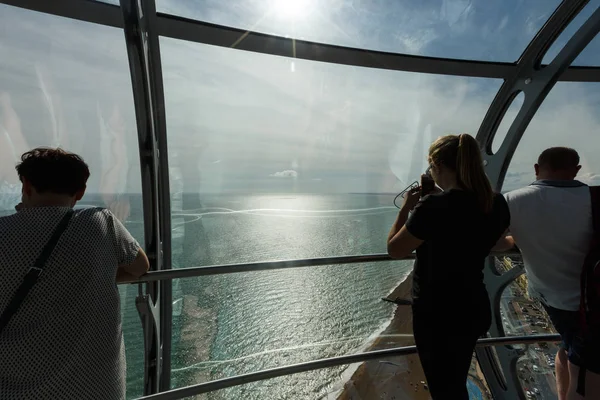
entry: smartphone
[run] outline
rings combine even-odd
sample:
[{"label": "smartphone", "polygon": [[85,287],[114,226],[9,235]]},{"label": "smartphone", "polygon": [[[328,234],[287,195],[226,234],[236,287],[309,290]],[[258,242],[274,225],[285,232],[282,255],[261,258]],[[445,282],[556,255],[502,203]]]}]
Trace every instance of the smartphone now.
[{"label": "smartphone", "polygon": [[435,183],[432,177],[428,174],[422,174],[421,177],[421,183],[420,187],[421,187],[420,195],[421,197],[425,196],[429,194],[433,191],[435,187]]}]

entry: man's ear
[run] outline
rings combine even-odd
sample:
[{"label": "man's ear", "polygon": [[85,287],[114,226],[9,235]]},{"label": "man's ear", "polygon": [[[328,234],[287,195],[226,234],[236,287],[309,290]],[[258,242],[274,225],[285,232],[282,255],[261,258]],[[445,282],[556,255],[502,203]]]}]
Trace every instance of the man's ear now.
[{"label": "man's ear", "polygon": [[581,167],[581,165],[578,165],[576,168],[576,174],[580,171]]},{"label": "man's ear", "polygon": [[23,178],[21,179],[22,183],[22,193],[28,197],[32,195],[33,187],[29,181],[27,179]]},{"label": "man's ear", "polygon": [[75,197],[76,201],[77,201],[81,200],[85,193],[86,189],[86,188],[83,189],[75,193]]},{"label": "man's ear", "polygon": [[537,164],[534,164],[534,168],[536,176],[539,175],[539,164],[535,163]]}]

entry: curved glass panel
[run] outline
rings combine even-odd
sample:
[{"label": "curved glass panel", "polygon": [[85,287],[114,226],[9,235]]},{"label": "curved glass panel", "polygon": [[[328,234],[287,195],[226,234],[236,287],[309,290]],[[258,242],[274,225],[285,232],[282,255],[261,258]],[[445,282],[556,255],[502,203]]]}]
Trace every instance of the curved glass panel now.
[{"label": "curved glass panel", "polygon": [[559,4],[559,0],[518,1],[461,0],[453,1],[438,0],[425,2],[386,0],[256,0],[193,0],[187,1],[157,0],[157,11],[237,28],[299,39],[365,49],[428,56],[463,59],[475,59],[487,61],[516,61],[534,36]]},{"label": "curved glass panel", "polygon": [[[181,305],[174,308],[173,318],[172,385],[178,387],[225,377],[329,357],[356,353],[369,347],[384,348],[413,344],[412,335],[398,334],[398,320],[390,324],[395,306],[380,299],[392,291],[410,270],[412,262],[401,261],[329,266],[253,272],[182,279],[173,282],[174,296]],[[257,384],[250,394],[235,389],[225,398],[271,399],[282,398],[312,399],[321,397],[327,387],[338,385],[342,375],[346,380],[353,376],[354,369],[339,368],[314,371],[309,380],[301,381],[295,376],[280,378],[276,390],[271,385]],[[410,307],[403,307],[403,312],[410,314]]]},{"label": "curved glass panel", "polygon": [[189,240],[190,249],[181,257],[173,256],[177,267],[385,252],[385,238],[397,211],[392,202],[395,194],[419,177],[426,168],[426,150],[433,139],[449,132],[475,132],[500,85],[500,80],[427,75],[344,66],[283,58],[161,38],[171,174],[174,255],[183,250],[179,246]]},{"label": "curved glass panel", "polygon": [[519,112],[523,104],[525,97],[524,92],[519,92],[513,99],[511,103],[505,113],[499,125],[493,138],[492,145],[492,152],[496,153],[501,146],[511,126]]},{"label": "curved glass panel", "polygon": [[546,148],[556,146],[566,146],[576,149],[580,156],[580,163],[582,167],[577,178],[588,184],[600,184],[600,161],[597,156],[597,150],[600,139],[598,135],[600,131],[600,119],[597,111],[600,106],[600,83],[589,83],[559,82],[554,87],[533,118],[515,152],[506,174],[503,191],[509,191],[529,184],[535,180],[533,165],[537,162],[538,155]]},{"label": "curved glass panel", "polygon": [[[163,56],[174,218],[173,253],[179,251],[176,244],[191,240],[195,247],[196,261],[186,256],[174,264],[183,267],[202,265],[379,252],[385,251],[384,237],[397,210],[392,205],[393,196],[420,175],[425,168],[426,149],[433,138],[448,132],[475,132],[501,81],[391,72],[293,60],[188,43],[161,38]],[[184,227],[194,221],[198,235],[187,239]],[[344,231],[343,239],[336,237]]]},{"label": "curved glass panel", "polygon": [[[79,205],[108,207],[119,217],[140,243],[144,243],[142,203],[140,184],[139,158],[131,82],[123,33],[121,30],[38,13],[0,4],[0,25],[11,35],[4,35],[0,43],[0,213],[12,213],[16,204],[20,201],[20,185],[14,167],[23,152],[37,146],[58,146],[81,155],[90,167],[91,173],[86,194]],[[143,373],[143,345],[140,321],[135,306],[136,287],[123,285],[120,289],[128,372],[128,398],[142,395]]]},{"label": "curved glass panel", "polygon": [[[282,58],[161,38],[171,176],[174,268],[209,265],[385,252],[385,239],[398,211],[392,204],[395,194],[419,177],[426,167],[426,151],[432,139],[449,132],[475,132],[502,81],[384,71]],[[378,263],[290,269],[174,280],[173,385],[177,386],[314,359],[356,352],[389,323],[394,306],[381,300],[409,270],[412,262]],[[278,389],[251,394],[262,399],[285,397],[299,391],[312,398],[337,379],[341,371],[299,384],[292,378]]]},{"label": "curved glass panel", "polygon": [[[411,267],[410,262],[383,262],[368,264],[327,266],[183,279],[178,284],[186,293],[178,313],[174,313],[172,385],[178,387],[318,359],[374,350],[413,345],[410,307],[392,305],[379,299],[387,295],[390,299],[407,296],[408,285],[401,285],[399,290],[393,290],[398,276],[405,275]],[[213,394],[219,398],[271,399],[278,398],[311,399],[319,398],[356,399],[392,398],[403,393],[403,398],[423,399],[428,391],[417,353],[408,355],[291,375],[231,388]],[[485,378],[474,356],[467,385],[474,398],[491,399]],[[328,283],[324,276],[337,278],[339,285]]]},{"label": "curved glass panel", "polygon": [[[589,2],[575,18],[571,22],[559,36],[544,56],[542,62],[544,64],[550,63],[573,35],[587,20],[600,5],[600,0],[590,0]],[[587,66],[596,66],[600,65],[600,37],[596,36],[573,62],[572,65]]]},{"label": "curved glass panel", "polygon": [[[500,308],[502,323],[506,336],[514,336],[544,334],[557,334],[546,312],[538,301],[533,301],[527,293],[527,277],[523,274],[506,287],[502,295]],[[514,345],[520,356],[517,366],[517,374],[522,387],[528,398],[557,399],[556,382],[554,375],[554,358],[558,349],[557,344],[553,343],[538,343],[525,345]],[[504,257],[497,260],[496,265],[499,272],[503,273],[514,267],[522,266],[522,259],[518,257]]]},{"label": "curved glass panel", "polygon": [[[597,112],[600,102],[598,91],[600,87],[598,83],[575,83],[559,82],[552,90],[530,123],[515,153],[507,172],[503,188],[503,193],[529,184],[535,180],[535,176],[533,167],[540,153],[546,148],[556,146],[566,146],[574,148],[578,151],[582,168],[577,178],[589,184],[598,184],[600,180],[600,163],[597,159],[596,152],[599,140],[600,122]],[[535,394],[535,389],[542,392],[543,398],[556,399],[553,373],[554,365],[554,357],[557,349],[556,344],[523,346],[523,355],[518,364],[518,371],[522,386]],[[554,332],[552,325],[541,308],[524,298],[524,289],[514,284],[506,290],[502,302],[513,303],[512,311],[508,306],[505,317],[511,312],[520,314],[520,333],[541,333]]]},{"label": "curved glass panel", "polygon": [[600,36],[597,35],[580,54],[575,60],[572,65],[577,66],[600,66]]}]

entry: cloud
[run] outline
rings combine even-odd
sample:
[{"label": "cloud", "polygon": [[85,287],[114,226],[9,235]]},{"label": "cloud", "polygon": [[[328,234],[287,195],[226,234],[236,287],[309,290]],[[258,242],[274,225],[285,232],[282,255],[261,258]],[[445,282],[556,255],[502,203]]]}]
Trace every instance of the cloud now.
[{"label": "cloud", "polygon": [[293,170],[283,170],[285,171],[276,172],[272,174],[271,174],[268,176],[279,178],[297,178],[298,174],[297,171]]},{"label": "cloud", "polygon": [[475,2],[467,0],[436,0],[424,2],[403,2],[391,0],[367,1],[329,1],[305,0],[301,9],[290,15],[281,16],[274,1],[248,0],[240,3],[218,0],[161,0],[156,3],[158,11],[227,26],[300,39],[351,47],[394,52],[463,59],[481,59],[487,61],[516,61],[520,54],[553,12],[556,5],[545,2],[523,2],[519,0],[508,0],[500,2]]},{"label": "cloud", "polygon": [[[416,180],[426,167],[426,151],[433,139],[448,133],[468,132],[475,135],[501,84],[501,80],[383,70],[278,57],[161,37],[161,59],[163,68],[171,180],[185,181],[183,188],[202,193],[281,190],[281,182],[272,178],[320,177],[327,185],[308,179],[297,179],[297,191],[342,192],[386,192]],[[53,126],[62,126],[67,139],[66,148],[82,154],[92,170],[88,191],[104,191],[100,178],[117,167],[119,176],[127,177],[125,190],[129,192],[140,192],[139,150],[126,46],[120,30],[1,5],[0,22],[19,34],[8,37],[0,43],[0,91],[8,91],[28,146],[49,145]],[[404,12],[399,1],[390,12],[384,2],[354,2],[356,9],[345,6],[339,11],[327,9],[313,20],[312,39],[332,43],[440,56],[508,60],[532,35],[525,34],[527,13],[517,15],[511,5],[497,4],[492,13],[468,6],[469,1],[443,2],[443,7],[412,5]],[[533,162],[544,148],[560,144],[574,147],[581,153],[582,175],[600,173],[600,160],[596,156],[599,141],[600,123],[596,111],[600,105],[599,83],[557,83],[529,125],[509,167],[505,186],[522,186],[533,181]],[[258,0],[249,0],[243,7],[216,0],[180,2],[162,1],[162,10],[195,17],[236,26],[255,26],[251,18],[266,14]],[[34,65],[41,65],[54,108],[50,109],[35,77]],[[285,24],[269,14],[255,30],[277,33]],[[124,136],[126,155],[111,150],[120,144],[106,139]],[[0,164],[0,183],[5,175],[14,176],[14,164]],[[201,141],[211,150],[203,154],[185,151]],[[552,7],[541,6],[530,15],[547,15]],[[102,139],[101,119],[113,134]],[[0,135],[0,152],[9,147]],[[117,129],[120,117],[124,120],[124,132]],[[391,16],[401,16],[408,24],[399,23]],[[90,47],[89,36],[101,37]],[[476,44],[463,38],[478,37]],[[102,117],[95,115],[99,103]],[[477,36],[483,28],[489,34]],[[129,160],[129,172],[122,161]],[[533,25],[542,26],[543,17]],[[53,123],[49,116],[60,116]]]},{"label": "cloud", "polygon": [[589,185],[599,185],[600,183],[600,174],[594,173],[584,173],[586,174],[582,174],[578,175],[577,179]]}]

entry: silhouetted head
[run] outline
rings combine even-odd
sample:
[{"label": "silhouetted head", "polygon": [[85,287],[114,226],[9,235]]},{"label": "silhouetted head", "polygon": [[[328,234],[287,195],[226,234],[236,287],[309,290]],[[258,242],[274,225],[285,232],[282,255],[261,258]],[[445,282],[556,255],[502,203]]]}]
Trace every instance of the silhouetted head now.
[{"label": "silhouetted head", "polygon": [[571,148],[563,147],[553,147],[545,150],[539,156],[538,161],[534,166],[536,177],[539,180],[543,179],[556,180],[574,180],[581,167],[579,164],[580,159],[577,151]]},{"label": "silhouetted head", "polygon": [[478,142],[471,136],[466,134],[448,135],[440,137],[430,146],[428,158],[431,170],[431,175],[438,186],[445,190],[456,188],[470,191],[476,194],[479,203],[485,212],[491,210],[493,199],[493,190],[485,172]]},{"label": "silhouetted head", "polygon": [[86,189],[86,184],[90,174],[88,166],[81,157],[58,148],[37,148],[22,154],[20,163],[15,167],[22,183],[22,203],[24,207],[49,206],[74,206],[76,202],[82,198]]}]

